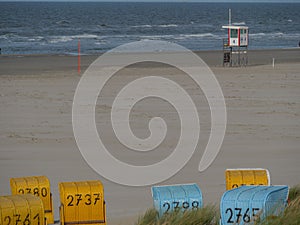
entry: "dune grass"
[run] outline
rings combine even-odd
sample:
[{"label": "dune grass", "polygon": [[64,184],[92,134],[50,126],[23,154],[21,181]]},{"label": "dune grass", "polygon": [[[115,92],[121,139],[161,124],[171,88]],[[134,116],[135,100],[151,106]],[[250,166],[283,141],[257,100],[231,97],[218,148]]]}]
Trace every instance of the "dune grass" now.
[{"label": "dune grass", "polygon": [[259,225],[299,225],[300,223],[300,197],[298,195],[298,197],[291,201],[283,213],[283,214],[277,217],[273,217],[265,219],[265,220],[258,223],[256,224]]},{"label": "dune grass", "polygon": [[166,214],[160,218],[158,218],[158,214],[156,210],[154,209],[149,209],[143,216],[139,218],[137,223],[134,225],[213,225],[218,224],[218,221],[216,221],[216,218],[219,218],[219,212],[216,208],[215,206],[210,205],[202,208],[200,208],[196,210],[191,210],[183,212],[181,211],[175,211],[171,213]]},{"label": "dune grass", "polygon": [[295,186],[291,188],[290,187],[289,194],[289,201],[292,201],[299,197],[300,197],[300,184],[296,186]]},{"label": "dune grass", "polygon": [[[219,225],[219,220],[220,216],[219,209],[215,206],[209,205],[202,208],[196,210],[183,212],[181,211],[176,211],[165,215],[159,218],[156,209],[150,209],[142,216],[138,220],[134,225]],[[300,184],[290,189],[289,194],[289,203],[282,215],[275,217],[276,216],[269,217],[261,221],[257,221],[255,225],[300,225]]]},{"label": "dune grass", "polygon": [[276,217],[267,218],[267,219],[257,224],[260,225],[299,225],[300,223],[300,185],[299,185],[290,189],[289,194],[289,203],[284,212],[280,216]]}]

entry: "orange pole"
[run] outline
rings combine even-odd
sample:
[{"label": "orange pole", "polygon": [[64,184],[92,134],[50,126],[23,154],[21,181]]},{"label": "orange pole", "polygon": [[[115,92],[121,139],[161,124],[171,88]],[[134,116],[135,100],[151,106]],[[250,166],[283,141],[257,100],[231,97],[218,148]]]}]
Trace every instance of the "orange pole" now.
[{"label": "orange pole", "polygon": [[80,48],[80,38],[78,41],[78,74],[80,74],[81,70],[81,63]]}]

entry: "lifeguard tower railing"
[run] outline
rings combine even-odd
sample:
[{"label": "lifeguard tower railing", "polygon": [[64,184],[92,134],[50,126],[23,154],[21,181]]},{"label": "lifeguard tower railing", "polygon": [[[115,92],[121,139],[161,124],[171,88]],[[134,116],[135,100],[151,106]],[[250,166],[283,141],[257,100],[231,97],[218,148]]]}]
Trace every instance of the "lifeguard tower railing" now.
[{"label": "lifeguard tower railing", "polygon": [[238,66],[247,66],[248,62],[248,46],[229,46],[228,38],[223,38],[223,66],[227,66],[231,67]]}]

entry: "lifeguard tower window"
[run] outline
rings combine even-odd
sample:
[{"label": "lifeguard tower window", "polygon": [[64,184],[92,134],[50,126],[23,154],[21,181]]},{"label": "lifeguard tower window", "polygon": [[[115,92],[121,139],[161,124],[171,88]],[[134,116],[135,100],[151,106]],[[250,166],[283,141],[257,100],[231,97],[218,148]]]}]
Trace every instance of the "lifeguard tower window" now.
[{"label": "lifeguard tower window", "polygon": [[231,29],[230,32],[231,32],[230,37],[233,38],[237,38],[238,36],[238,30],[236,29]]}]

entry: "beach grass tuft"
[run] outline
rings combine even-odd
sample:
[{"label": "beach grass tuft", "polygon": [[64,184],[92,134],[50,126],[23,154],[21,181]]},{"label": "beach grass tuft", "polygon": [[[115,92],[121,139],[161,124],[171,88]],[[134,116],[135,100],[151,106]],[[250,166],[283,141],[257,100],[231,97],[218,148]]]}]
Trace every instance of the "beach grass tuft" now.
[{"label": "beach grass tuft", "polygon": [[[180,211],[176,211],[166,214],[160,218],[158,217],[158,213],[155,209],[151,209],[147,210],[145,214],[139,218],[137,223],[134,225],[219,225],[220,214],[218,207],[213,205],[209,205],[199,209],[184,212]],[[285,210],[281,215],[277,216],[270,216],[265,219],[257,221],[255,225],[300,225],[300,184],[291,188],[289,192],[289,201],[288,205]]]},{"label": "beach grass tuft", "polygon": [[219,212],[216,207],[212,205],[209,205],[202,208],[200,208],[196,210],[191,210],[183,212],[178,210],[170,213],[166,214],[160,218],[159,219],[158,214],[155,209],[149,209],[143,216],[139,218],[138,222],[134,225],[213,225],[218,224],[219,216]]},{"label": "beach grass tuft", "polygon": [[289,194],[289,201],[292,201],[297,198],[300,197],[300,184],[296,186],[295,186],[291,188],[290,187]]},{"label": "beach grass tuft", "polygon": [[290,196],[290,200],[288,205],[282,215],[276,217],[276,216],[269,217],[266,219],[256,224],[259,225],[299,225],[300,223],[300,197],[299,186],[291,189]]}]

